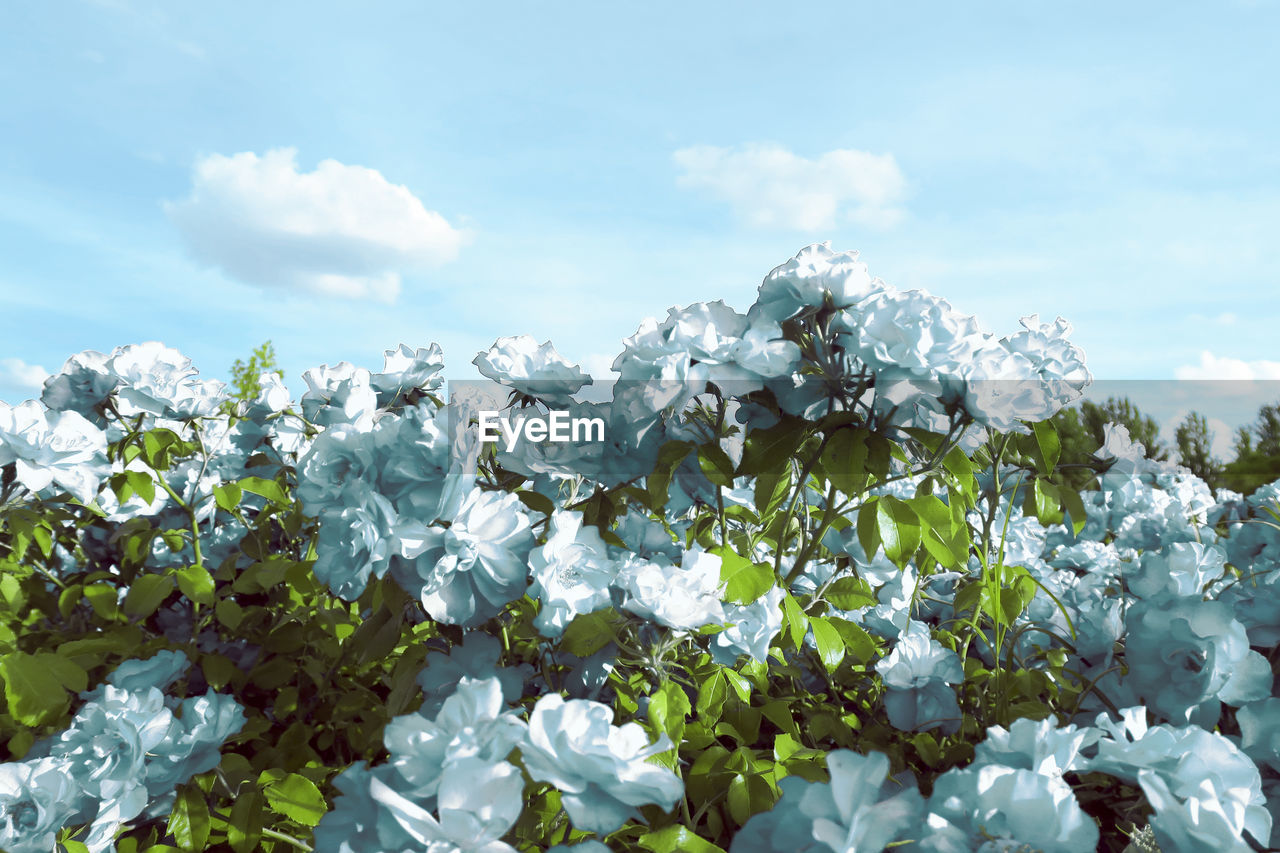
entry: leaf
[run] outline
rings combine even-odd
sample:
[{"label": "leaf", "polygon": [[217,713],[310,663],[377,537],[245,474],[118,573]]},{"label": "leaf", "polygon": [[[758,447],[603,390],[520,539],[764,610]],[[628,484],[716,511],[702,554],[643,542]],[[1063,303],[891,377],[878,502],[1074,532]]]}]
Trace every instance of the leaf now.
[{"label": "leaf", "polygon": [[842,610],[854,610],[878,603],[869,584],[863,579],[855,577],[842,577],[835,581],[827,589],[823,597],[833,605]]},{"label": "leaf", "polygon": [[242,487],[235,483],[226,483],[214,487],[213,492],[217,507],[228,512],[233,512],[240,502],[243,496]]},{"label": "leaf", "polygon": [[646,488],[649,497],[650,507],[656,511],[665,506],[668,500],[670,483],[674,470],[679,466],[692,450],[694,446],[691,442],[677,441],[667,441],[659,450],[658,459],[653,470],[646,478]]},{"label": "leaf", "polygon": [[666,681],[651,695],[647,711],[648,719],[659,732],[665,732],[677,748],[683,739],[685,724],[692,708],[688,698],[683,689],[673,681]]},{"label": "leaf", "polygon": [[843,640],[839,632],[825,617],[810,616],[809,622],[821,660],[828,671],[834,671],[843,659],[845,654],[845,648]]},{"label": "leaf", "polygon": [[38,726],[61,715],[68,707],[67,680],[74,680],[73,686],[83,690],[87,685],[87,676],[82,668],[67,659],[51,653],[28,654],[21,652],[14,652],[0,657],[0,671],[5,683],[4,689],[10,715],[20,723],[27,726]]},{"label": "leaf", "polygon": [[549,516],[553,514],[555,510],[555,504],[551,499],[539,492],[524,490],[517,493],[519,499],[528,507],[532,510],[543,514]]},{"label": "leaf", "polygon": [[1031,424],[1032,428],[1036,452],[1032,454],[1042,476],[1049,476],[1059,459],[1061,452],[1061,443],[1054,424],[1051,419]]},{"label": "leaf", "polygon": [[1061,489],[1060,493],[1065,510],[1070,514],[1071,524],[1073,535],[1078,535],[1087,522],[1087,514],[1081,497],[1075,489],[1068,486]]},{"label": "leaf", "polygon": [[875,556],[881,545],[881,541],[877,521],[877,508],[879,497],[868,500],[860,509],[857,521],[857,534],[859,542],[863,549],[866,561],[870,562]]},{"label": "leaf", "polygon": [[887,557],[900,567],[904,566],[920,545],[920,520],[916,513],[903,501],[890,495],[882,495],[876,506],[876,524]]},{"label": "leaf", "polygon": [[123,603],[123,609],[127,615],[139,618],[146,618],[156,611],[160,605],[173,591],[175,587],[174,579],[166,575],[152,574],[138,575],[131,585]]},{"label": "leaf", "polygon": [[227,827],[227,841],[235,853],[252,853],[257,850],[262,834],[262,822],[263,800],[262,794],[257,790],[250,790],[239,795],[235,800]]},{"label": "leaf", "polygon": [[597,652],[614,640],[616,626],[619,620],[618,614],[611,607],[586,614],[578,614],[566,628],[559,644],[560,649],[574,655],[585,658]]},{"label": "leaf", "polygon": [[779,471],[785,468],[807,435],[808,422],[800,418],[788,415],[783,417],[777,424],[765,429],[755,429],[748,432],[744,442],[743,457],[737,473],[758,476],[765,473]]},{"label": "leaf", "polygon": [[640,847],[653,853],[726,853],[722,848],[700,837],[682,825],[673,825],[655,832],[649,832],[641,836],[637,841]]},{"label": "leaf", "polygon": [[754,500],[755,506],[762,519],[776,511],[785,501],[790,491],[791,483],[791,473],[789,469],[781,473],[771,472],[762,473],[756,480],[754,488]]},{"label": "leaf", "polygon": [[733,474],[734,466],[727,454],[717,443],[709,442],[699,446],[698,457],[699,466],[704,474],[713,485],[731,488],[733,484]]},{"label": "leaf", "polygon": [[254,476],[250,476],[239,479],[238,484],[243,490],[260,496],[274,503],[286,504],[288,500],[281,486],[276,481]]},{"label": "leaf", "polygon": [[208,570],[202,566],[192,565],[174,571],[178,587],[185,596],[194,603],[205,605],[213,604],[215,599],[215,586],[214,581]]},{"label": "leaf", "polygon": [[823,451],[820,461],[831,483],[839,490],[849,496],[859,495],[866,485],[868,477],[866,464],[868,456],[868,447],[866,442],[869,432],[863,428],[846,428],[838,430],[831,435]]},{"label": "leaf", "polygon": [[791,594],[787,593],[784,597],[782,603],[784,618],[784,626],[794,645],[797,649],[801,648],[807,631],[807,616]]},{"label": "leaf", "polygon": [[723,669],[719,669],[703,681],[700,687],[696,701],[696,709],[699,720],[709,726],[719,719],[728,694],[727,685]]},{"label": "leaf", "polygon": [[771,567],[763,564],[756,564],[726,547],[717,547],[709,550],[722,559],[721,580],[725,587],[724,598],[731,602],[741,604],[752,604],[775,585],[775,576]]},{"label": "leaf", "polygon": [[311,780],[295,773],[290,773],[282,779],[270,782],[263,789],[270,810],[306,826],[312,827],[316,825],[327,811],[325,798]]},{"label": "leaf", "polygon": [[210,816],[208,806],[204,793],[193,783],[179,789],[168,824],[167,832],[172,834],[183,851],[203,851],[209,836],[210,828]]}]

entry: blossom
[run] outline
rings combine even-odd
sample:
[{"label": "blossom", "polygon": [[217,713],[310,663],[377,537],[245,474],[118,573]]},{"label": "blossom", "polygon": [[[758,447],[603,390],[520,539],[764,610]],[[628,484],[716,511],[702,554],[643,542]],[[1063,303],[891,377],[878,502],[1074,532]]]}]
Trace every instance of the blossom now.
[{"label": "blossom", "polygon": [[892,371],[895,377],[927,379],[936,374],[960,376],[964,368],[987,343],[974,317],[956,312],[948,301],[920,290],[903,291],[887,288],[871,295],[838,316],[833,324],[837,343],[859,358],[875,371]]},{"label": "blossom", "polygon": [[149,756],[146,775],[148,789],[153,796],[172,789],[198,774],[212,770],[221,761],[221,747],[228,738],[241,731],[247,721],[243,707],[230,695],[208,691],[205,695],[185,698],[182,702],[177,716],[172,719],[164,739]]},{"label": "blossom", "polygon": [[715,555],[699,551],[689,551],[684,554],[681,567],[673,566],[663,556],[657,556],[651,561],[633,557],[627,558],[619,569],[617,584],[625,593],[623,608],[643,617],[678,630],[692,630],[707,624],[724,622],[723,606],[720,599],[721,579],[721,559]]},{"label": "blossom", "polygon": [[1137,696],[1167,719],[1187,722],[1197,715],[1216,721],[1218,699],[1237,706],[1269,695],[1272,681],[1271,667],[1260,654],[1250,649],[1245,628],[1232,617],[1231,606],[1223,602],[1181,598],[1169,601],[1142,601],[1129,607],[1125,615],[1128,676]]},{"label": "blossom", "polygon": [[669,811],[683,793],[683,783],[671,770],[645,761],[649,757],[672,748],[672,744],[664,733],[651,746],[643,726],[633,721],[617,727],[612,725],[613,712],[607,705],[583,699],[564,700],[558,693],[541,696],[531,713],[526,741],[519,746],[525,767],[533,779],[554,785],[561,793],[561,801],[575,828],[605,834],[620,828],[626,820],[638,814],[637,806],[654,803]]},{"label": "blossom", "polygon": [[1236,719],[1241,731],[1241,749],[1252,758],[1269,766],[1274,770],[1280,771],[1280,699],[1273,696],[1243,705],[1237,710]]},{"label": "blossom", "polygon": [[770,644],[781,629],[783,618],[781,603],[786,594],[780,586],[774,586],[755,601],[745,605],[727,604],[723,606],[725,623],[730,626],[713,636],[711,652],[717,663],[732,666],[740,654],[747,654],[755,661],[766,662]]},{"label": "blossom", "polygon": [[964,677],[959,657],[933,639],[926,624],[911,619],[891,653],[875,665],[885,686],[885,706],[891,725],[902,730],[922,731],[937,727],[946,734],[956,731],[960,723],[960,711],[953,689],[947,685],[962,682]]},{"label": "blossom", "polygon": [[493,763],[502,762],[524,736],[524,724],[515,714],[505,711],[501,684],[495,676],[482,680],[463,678],[455,692],[445,700],[439,712],[431,719],[419,713],[398,716],[386,726],[384,741],[399,775],[412,787],[403,790],[410,796],[421,798],[434,797],[439,792],[444,775],[460,760],[473,758]]},{"label": "blossom", "polygon": [[74,411],[80,414],[100,428],[107,424],[102,408],[121,379],[108,368],[108,356],[96,351],[89,350],[69,357],[59,372],[46,379],[40,400],[52,411]]},{"label": "blossom", "polygon": [[27,401],[15,407],[0,401],[0,467],[13,463],[17,481],[33,492],[41,492],[54,485],[69,492],[82,503],[92,503],[103,479],[109,475],[111,469],[106,457],[107,440],[104,432],[75,411],[47,412],[37,401]]},{"label": "blossom", "polygon": [[812,244],[800,250],[793,258],[770,271],[761,283],[758,298],[747,315],[753,322],[758,318],[779,322],[790,318],[808,308],[819,308],[827,304],[837,309],[849,307],[884,286],[879,280],[870,278],[866,264],[858,260],[859,253],[855,251],[837,253],[832,251],[829,242]]},{"label": "blossom", "polygon": [[444,381],[437,375],[444,369],[443,352],[435,342],[428,348],[411,349],[402,342],[396,349],[386,350],[384,354],[384,366],[382,372],[370,374],[369,383],[376,393],[379,407],[389,406],[411,392],[431,392],[440,388]]},{"label": "blossom", "polygon": [[56,836],[67,821],[77,813],[82,792],[69,775],[61,762],[47,758],[23,762],[0,763],[0,848],[11,853],[46,853],[54,849]]},{"label": "blossom", "polygon": [[[808,789],[801,801],[801,810],[814,814],[813,836],[839,853],[859,853],[863,851],[880,850],[907,830],[918,826],[924,802],[914,787],[902,789],[895,782],[886,782],[890,762],[884,753],[874,752],[864,756],[849,750],[835,750],[828,755],[827,763],[831,776],[829,785]],[[818,815],[818,800],[823,801],[825,814]]]},{"label": "blossom", "polygon": [[106,362],[106,370],[119,381],[115,391],[117,409],[124,418],[145,414],[158,417],[210,416],[226,398],[223,384],[218,382],[202,382],[191,378],[199,372],[192,366],[191,360],[175,349],[154,341],[116,348]]},{"label": "blossom", "polygon": [[530,553],[529,562],[533,579],[528,593],[541,603],[534,624],[544,636],[559,637],[574,616],[607,607],[611,602],[609,588],[618,571],[597,528],[591,526],[583,527],[582,513],[557,510],[550,518],[547,542]]},{"label": "blossom", "polygon": [[564,403],[584,386],[592,383],[591,377],[560,355],[549,341],[540,346],[529,334],[509,337],[501,337],[485,352],[479,353],[473,361],[482,375],[514,389],[518,392],[550,402]]},{"label": "blossom", "polygon": [[448,528],[409,520],[394,531],[398,559],[392,571],[405,590],[420,591],[422,604],[432,618],[447,624],[474,624],[496,615],[504,605],[522,596],[528,587],[526,558],[535,541],[529,520],[516,494],[471,489]]},{"label": "blossom", "polygon": [[[162,692],[154,688],[135,693],[108,685],[103,690],[102,698],[84,705],[67,729],[50,745],[51,755],[63,762],[69,774],[86,793],[100,801],[108,801],[129,796],[134,789],[141,787],[148,755],[163,743],[174,715],[164,705]],[[147,800],[144,792],[138,806],[140,810]]]},{"label": "blossom", "polygon": [[382,578],[390,568],[392,553],[391,534],[396,522],[396,514],[389,502],[379,494],[368,493],[362,504],[341,509],[328,509],[321,513],[319,531],[316,546],[317,558],[312,570],[318,580],[327,585],[334,594],[347,601],[355,601],[365,589],[371,577]]},{"label": "blossom", "polygon": [[376,475],[375,440],[371,434],[349,425],[336,425],[325,430],[316,438],[297,464],[298,482],[296,493],[304,511],[310,515],[317,516],[329,509],[339,510],[361,501],[371,490],[369,483]]},{"label": "blossom", "polygon": [[351,424],[363,431],[371,427],[378,404],[378,395],[371,383],[372,379],[369,371],[346,362],[341,362],[334,366],[323,365],[304,372],[303,378],[309,387],[300,400],[304,417],[313,424],[326,427],[341,424]]},{"label": "blossom", "polygon": [[[917,845],[919,850],[944,853],[982,849],[1011,849],[1020,844],[1045,853],[1074,853],[1096,849],[1099,833],[1096,824],[1082,811],[1070,786],[1059,777],[996,764],[951,769],[937,778],[926,808],[926,834]],[[978,847],[989,838],[1005,842],[1003,847]]]},{"label": "blossom", "polygon": [[381,807],[380,824],[393,821],[395,827],[426,848],[427,853],[516,853],[515,848],[500,840],[517,820],[523,807],[523,780],[517,768],[506,762],[491,764],[476,758],[462,759],[450,768],[450,784],[442,788],[438,800],[438,819],[420,805],[407,798],[378,777],[369,780],[370,797]]},{"label": "blossom", "polygon": [[190,661],[184,652],[175,650],[163,650],[149,658],[141,660],[128,660],[121,663],[107,678],[107,683],[130,692],[146,692],[150,687],[163,691],[186,672],[190,665]]},{"label": "blossom", "polygon": [[1091,728],[1080,728],[1074,725],[1059,727],[1051,717],[1038,721],[1024,718],[1013,721],[1008,729],[997,725],[989,727],[984,741],[976,745],[973,766],[995,764],[1024,769],[1051,776],[1060,776],[1067,772],[1081,772],[1088,760],[1080,754],[1082,750],[1103,736],[1101,731]]},{"label": "blossom", "polygon": [[465,678],[480,679],[496,677],[501,685],[504,701],[510,703],[519,699],[523,691],[524,681],[533,670],[528,664],[503,668],[497,666],[501,653],[501,644],[497,638],[484,633],[470,632],[465,635],[461,644],[453,646],[448,652],[432,651],[427,654],[423,668],[416,680],[423,691],[425,700],[418,713],[430,719],[439,713],[445,701]]}]

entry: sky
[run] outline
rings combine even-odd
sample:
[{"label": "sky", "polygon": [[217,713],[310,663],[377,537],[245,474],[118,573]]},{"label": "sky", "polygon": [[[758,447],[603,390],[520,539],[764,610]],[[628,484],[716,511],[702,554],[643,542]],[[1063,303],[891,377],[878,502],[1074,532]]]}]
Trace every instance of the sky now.
[{"label": "sky", "polygon": [[859,252],[873,274],[900,288],[926,288],[1000,336],[1018,330],[1019,317],[1068,318],[1102,394],[1120,381],[1168,430],[1192,408],[1210,415],[1220,450],[1279,385],[1280,329],[1280,90],[1280,3],[823,3],[377,2],[163,2],[159,0],[53,0],[7,7],[0,22],[0,400],[37,397],[41,381],[74,353],[158,339],[191,357],[203,376],[226,379],[231,362],[271,339],[292,389],[308,367],[345,361],[375,369],[397,344],[443,346],[450,378],[474,378],[473,357],[503,335],[531,334],[600,377],[643,319],[691,302],[720,299],[745,312],[765,274],[811,242]]}]

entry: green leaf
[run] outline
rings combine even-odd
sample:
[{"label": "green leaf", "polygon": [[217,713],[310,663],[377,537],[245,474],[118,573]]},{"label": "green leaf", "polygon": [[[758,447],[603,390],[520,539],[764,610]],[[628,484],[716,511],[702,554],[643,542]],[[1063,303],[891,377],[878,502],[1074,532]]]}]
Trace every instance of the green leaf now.
[{"label": "green leaf", "polygon": [[257,850],[262,836],[263,796],[258,790],[250,790],[239,795],[235,800],[227,827],[227,841],[235,853],[252,853]]},{"label": "green leaf", "polygon": [[807,617],[803,610],[793,596],[789,592],[784,596],[782,604],[784,616],[784,626],[793,644],[797,649],[801,648],[807,631]]},{"label": "green leaf", "polygon": [[920,544],[920,520],[917,514],[903,501],[891,495],[882,495],[876,506],[876,516],[877,528],[884,547],[886,556],[901,568],[913,556]]},{"label": "green leaf", "polygon": [[717,443],[708,442],[700,446],[698,452],[698,462],[703,473],[713,485],[731,488],[733,484],[733,474],[734,466],[727,454]]},{"label": "green leaf", "polygon": [[156,488],[154,480],[149,473],[136,471],[127,471],[125,474],[127,482],[132,489],[145,503],[150,504],[154,500]]},{"label": "green leaf", "polygon": [[857,534],[859,541],[863,548],[866,560],[870,562],[875,556],[881,545],[881,539],[878,526],[877,509],[879,498],[875,497],[867,501],[859,510],[857,524]]},{"label": "green leaf", "polygon": [[722,559],[721,580],[725,585],[724,598],[731,602],[741,604],[752,604],[775,585],[775,577],[772,567],[764,564],[756,564],[725,547],[717,547],[709,550]]},{"label": "green leaf", "polygon": [[810,616],[809,621],[820,658],[828,671],[834,671],[843,659],[845,654],[845,648],[843,640],[839,632],[825,617]]},{"label": "green leaf", "polygon": [[765,429],[755,429],[748,432],[744,442],[743,458],[737,473],[758,476],[767,472],[779,471],[785,468],[807,435],[808,421],[787,414],[777,424]]},{"label": "green leaf", "polygon": [[863,428],[844,428],[836,431],[829,438],[821,456],[820,461],[831,483],[839,490],[848,496],[856,496],[865,488],[868,477],[866,462],[868,457],[867,439],[869,432]]},{"label": "green leaf", "polygon": [[699,720],[709,726],[720,719],[721,712],[728,695],[727,685],[723,669],[719,669],[703,681],[699,688],[696,704],[696,709]]},{"label": "green leaf", "polygon": [[560,642],[559,649],[580,657],[588,657],[603,648],[614,640],[616,626],[620,620],[619,616],[611,607],[586,614],[578,614],[566,628]]},{"label": "green leaf", "polygon": [[842,610],[854,610],[878,603],[867,581],[857,577],[841,577],[828,587],[823,597],[833,605]]},{"label": "green leaf", "polygon": [[640,847],[653,853],[726,853],[722,848],[700,837],[682,825],[673,825],[655,832],[649,832],[641,836],[637,841]]},{"label": "green leaf", "polygon": [[215,599],[215,586],[214,581],[208,570],[202,566],[192,565],[174,571],[178,587],[185,596],[194,603],[205,605],[213,604]]},{"label": "green leaf", "polygon": [[175,587],[174,579],[166,575],[152,574],[138,575],[131,585],[123,603],[124,612],[128,615],[139,618],[146,618],[156,611],[160,605],[173,591]]},{"label": "green leaf", "polygon": [[228,512],[234,511],[239,504],[243,496],[243,489],[237,483],[226,483],[214,487],[213,492],[217,507]]},{"label": "green leaf", "polygon": [[762,519],[770,515],[783,505],[790,491],[791,483],[791,473],[789,469],[780,473],[776,472],[770,472],[762,473],[756,480],[754,488],[754,500],[755,506]]},{"label": "green leaf", "polygon": [[976,494],[976,483],[973,463],[958,445],[952,448],[943,459],[943,467],[954,476],[958,487],[966,494],[973,498]]},{"label": "green leaf", "polygon": [[270,810],[306,826],[312,827],[316,825],[327,811],[325,798],[311,780],[295,773],[290,773],[282,779],[270,782],[263,789]]},{"label": "green leaf", "polygon": [[204,794],[197,785],[189,784],[179,789],[166,831],[172,835],[183,851],[203,851],[209,836],[210,828],[210,816],[207,802]]},{"label": "green leaf", "polygon": [[1062,512],[1060,502],[1060,490],[1056,485],[1036,477],[1027,491],[1024,503],[1024,515],[1034,515],[1042,524],[1049,525],[1056,524],[1062,521]]},{"label": "green leaf", "polygon": [[6,699],[10,715],[21,724],[28,726],[39,726],[61,715],[67,708],[69,701],[66,691],[70,689],[84,690],[87,685],[87,675],[83,669],[69,660],[53,653],[40,653],[32,655],[21,652],[14,652],[0,657],[0,675],[4,678]]},{"label": "green leaf", "polygon": [[517,493],[518,498],[528,507],[532,510],[543,514],[549,516],[553,514],[555,510],[555,504],[551,499],[539,492],[524,490]]},{"label": "green leaf", "polygon": [[1048,477],[1061,456],[1061,443],[1054,424],[1051,419],[1031,424],[1036,450],[1033,457],[1042,476]]},{"label": "green leaf", "polygon": [[688,698],[683,689],[673,681],[665,681],[650,697],[647,714],[649,722],[660,732],[665,732],[677,748],[682,741],[686,722],[692,708]]},{"label": "green leaf", "polygon": [[678,441],[668,441],[661,446],[654,470],[646,478],[646,487],[651,508],[657,511],[667,504],[670,482],[674,471],[683,461],[693,449],[694,445],[690,442]]},{"label": "green leaf", "polygon": [[281,486],[276,481],[254,476],[248,476],[238,481],[238,485],[245,491],[258,495],[274,503],[286,504],[288,500]]},{"label": "green leaf", "polygon": [[732,669],[724,668],[722,671],[726,682],[734,691],[742,702],[748,703],[751,696],[752,686],[749,680]]},{"label": "green leaf", "polygon": [[1087,522],[1087,514],[1080,494],[1074,489],[1068,486],[1061,489],[1060,493],[1064,507],[1070,516],[1073,535],[1078,535]]}]

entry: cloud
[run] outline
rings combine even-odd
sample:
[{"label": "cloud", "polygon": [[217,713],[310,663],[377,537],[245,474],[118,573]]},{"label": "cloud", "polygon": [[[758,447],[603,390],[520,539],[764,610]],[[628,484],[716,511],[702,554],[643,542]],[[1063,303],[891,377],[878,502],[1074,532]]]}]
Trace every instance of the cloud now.
[{"label": "cloud", "polygon": [[41,390],[44,382],[50,374],[46,369],[38,365],[29,364],[19,358],[0,358],[0,389],[24,392],[37,392]]},{"label": "cloud", "polygon": [[809,160],[774,144],[749,144],[736,149],[702,146],[683,148],[673,153],[674,163],[684,171],[676,180],[679,188],[704,191],[731,206],[737,215],[754,227],[805,230],[829,229],[844,220],[869,225],[890,226],[901,219],[903,212],[899,205],[905,193],[905,180],[892,154],[877,155],[852,149],[833,150]]},{"label": "cloud", "polygon": [[299,172],[294,148],[270,150],[261,157],[251,152],[203,157],[196,162],[190,197],[163,205],[194,258],[246,283],[267,288],[278,287],[328,296],[394,302],[400,291],[402,270],[437,265],[454,259],[467,236],[428,208],[404,186],[392,184],[376,170],[324,159],[313,172]]},{"label": "cloud", "polygon": [[1182,366],[1175,368],[1175,378],[1180,379],[1195,380],[1216,379],[1245,380],[1280,380],[1280,362],[1261,360],[1248,362],[1228,357],[1219,357],[1206,350],[1201,352],[1199,365]]}]

